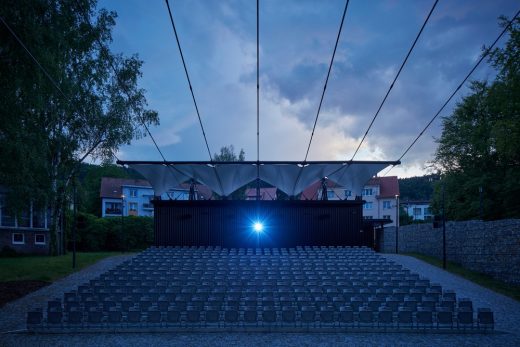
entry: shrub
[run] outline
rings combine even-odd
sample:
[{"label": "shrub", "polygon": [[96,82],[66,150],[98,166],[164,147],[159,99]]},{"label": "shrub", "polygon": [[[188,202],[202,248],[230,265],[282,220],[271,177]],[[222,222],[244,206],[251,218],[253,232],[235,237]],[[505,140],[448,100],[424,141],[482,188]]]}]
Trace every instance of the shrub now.
[{"label": "shrub", "polygon": [[[76,240],[76,249],[80,251],[116,251],[139,250],[147,248],[153,244],[153,218],[149,217],[139,217],[131,216],[122,218],[116,217],[99,218],[91,214],[85,213],[78,213],[76,220],[77,231]],[[72,237],[68,236],[70,250]],[[67,230],[70,235],[71,230]]]}]

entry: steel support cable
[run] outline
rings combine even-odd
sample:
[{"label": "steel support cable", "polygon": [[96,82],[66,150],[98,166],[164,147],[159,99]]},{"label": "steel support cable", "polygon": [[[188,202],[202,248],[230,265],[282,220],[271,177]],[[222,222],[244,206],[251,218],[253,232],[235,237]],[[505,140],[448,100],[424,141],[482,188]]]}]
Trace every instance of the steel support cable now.
[{"label": "steel support cable", "polygon": [[[372,119],[368,127],[356,149],[350,161],[351,162],[353,161],[365,139],[374,123],[386,101],[389,95],[408,60],[420,37],[438,3],[439,0],[435,0],[435,1],[427,16],[422,25],[416,37],[406,55],[398,71],[384,97]],[[349,169],[350,164],[343,172],[340,177],[340,180]],[[337,172],[342,169],[337,169],[339,170],[334,171],[331,175]]]},{"label": "steel support cable", "polygon": [[257,61],[256,72],[257,86],[256,84],[257,110],[257,154],[257,185],[256,190],[257,194],[257,200],[260,200],[260,166],[259,162],[260,146],[259,130],[260,126],[260,99],[259,94],[260,90],[259,79],[259,67],[260,63],[259,56],[259,0],[257,0],[256,3],[256,55]]},{"label": "steel support cable", "polygon": [[[131,98],[130,97],[128,89],[125,84],[121,82],[117,69],[114,64],[113,60],[109,59],[108,62],[115,75],[117,84],[122,91],[126,94],[127,98]],[[148,127],[142,117],[138,117],[139,121],[144,127],[146,131],[150,137],[155,147],[159,153],[165,163],[167,161],[165,157]],[[78,0],[76,0],[77,7],[84,13],[85,19],[90,28],[93,28],[88,15],[88,11],[84,8]],[[100,49],[102,49],[103,45],[99,38],[100,37],[96,37],[96,41]],[[172,175],[177,182],[180,187],[181,183],[172,171]],[[118,162],[120,160],[114,155],[114,156]],[[174,168],[173,169],[180,173],[178,169]],[[168,165],[170,170],[173,168]],[[115,151],[111,151],[113,155]]]},{"label": "steel support cable", "polygon": [[320,100],[318,108],[310,138],[305,157],[304,162],[306,162],[308,157],[309,152],[313,138],[317,123],[320,113],[323,101],[327,86],[331,71],[335,56],[337,49],[345,18],[349,3],[349,0],[346,0],[345,6],[341,21],[336,40],[332,56],[330,61],[328,70],[325,81]]},{"label": "steel support cable", "polygon": [[395,77],[385,95],[377,110],[372,119],[367,129],[355,151],[350,161],[354,160],[354,159],[366,137],[379,114],[388,97],[396,82],[399,77],[401,72],[406,64],[414,48],[420,37],[432,14],[437,5],[439,0],[435,0],[433,5],[421,27],[414,41],[400,67]]},{"label": "steel support cable", "polygon": [[[518,10],[512,19],[508,23],[501,32],[491,45],[486,49],[477,62],[468,73],[462,81],[452,93],[436,113],[432,118],[420,132],[416,137],[399,158],[398,161],[400,161],[410,150],[424,133],[440,114],[458,92],[469,78],[482,62],[489,54],[494,47],[511,26],[514,21],[516,20],[520,13],[520,10]],[[382,176],[386,176],[395,166],[393,166]]]},{"label": "steel support cable", "polygon": [[303,163],[297,177],[295,181],[294,187],[296,187],[301,175],[303,169],[307,160],[310,149],[315,131],[319,117],[327,86],[338,45],[342,30],[348,7],[350,0],[346,0],[345,5],[337,35],[333,52],[329,65],[328,70],[325,81],[317,111],[310,138]]},{"label": "steel support cable", "polygon": [[[174,33],[176,41],[179,51],[185,73],[194,105],[199,122],[205,143],[210,160],[213,161],[213,159],[208,142],[200,114],[196,100],[191,82],[182,50],[179,37],[177,32],[172,13],[169,2],[169,0],[165,0],[167,7],[169,16]],[[214,170],[222,192],[223,192],[223,188],[221,180],[216,167],[213,166]]]}]

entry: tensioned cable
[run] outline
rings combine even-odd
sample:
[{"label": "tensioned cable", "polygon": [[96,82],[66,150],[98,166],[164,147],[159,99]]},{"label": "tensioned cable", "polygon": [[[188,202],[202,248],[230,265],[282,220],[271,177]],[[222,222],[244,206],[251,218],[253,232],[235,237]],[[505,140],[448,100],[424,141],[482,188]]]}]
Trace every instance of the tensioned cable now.
[{"label": "tensioned cable", "polygon": [[[126,85],[122,83],[119,77],[118,72],[114,64],[113,60],[109,59],[109,64],[114,73],[118,85],[121,90],[126,94],[127,98],[130,98],[128,89],[127,89]],[[146,124],[143,118],[138,117],[139,120],[144,127],[146,131],[150,137],[155,147],[159,153],[165,163],[167,161],[165,157],[152,134],[149,128]],[[76,4],[84,14],[85,19],[90,28],[93,27],[90,21],[87,10],[82,6],[79,0],[76,0]],[[100,37],[96,37],[96,41],[101,50],[103,45],[99,38]],[[172,171],[172,175],[180,186],[182,182],[180,182]],[[115,159],[119,161],[119,159],[114,155]],[[173,167],[169,166],[170,170]],[[111,154],[114,154],[113,150]],[[177,171],[179,171],[175,168],[173,168]]]},{"label": "tensioned cable", "polygon": [[343,25],[349,3],[350,0],[347,0],[345,6],[337,36],[333,52],[329,66],[326,78],[322,92],[315,120],[311,134],[310,140],[308,145],[304,161],[306,163],[309,152],[313,138],[313,137],[319,116],[327,86],[331,71],[335,56],[340,37],[342,30]]},{"label": "tensioned cable", "polygon": [[[399,161],[406,155],[424,133],[439,115],[444,109],[473,73],[487,56],[497,43],[511,26],[512,24],[517,18],[520,13],[520,10],[518,10],[513,18],[507,24],[499,35],[491,45],[486,49],[477,62],[465,77],[463,80],[452,93],[437,112],[422,130],[407,148],[397,161]],[[382,176],[386,176],[395,166],[393,166]]]},{"label": "tensioned cable", "polygon": [[257,59],[256,75],[257,79],[257,161],[259,161],[259,155],[260,151],[259,149],[260,143],[259,132],[260,120],[259,122],[260,114],[260,108],[259,93],[260,89],[259,82],[259,63],[260,65],[259,58],[259,0],[257,0],[256,5],[256,38],[257,40],[256,45],[257,53],[256,51]]},{"label": "tensioned cable", "polygon": [[256,47],[257,53],[256,51],[257,64],[256,68],[257,88],[257,96],[257,127],[257,183],[257,200],[260,200],[259,192],[260,190],[260,167],[259,163],[260,145],[259,131],[260,123],[260,105],[259,94],[260,90],[259,81],[259,67],[260,63],[259,58],[259,0],[257,0],[256,3]]},{"label": "tensioned cable", "polygon": [[[209,155],[210,161],[213,161],[213,158],[210,149],[205,131],[203,125],[198,107],[194,93],[184,57],[180,43],[180,40],[178,36],[170,6],[168,0],[165,0],[167,7],[170,19],[181,58],[189,87],[192,97],[196,112],[202,132],[206,147]],[[214,171],[220,187],[223,193],[223,186],[218,171],[214,165],[213,167]]]},{"label": "tensioned cable", "polygon": [[[308,156],[312,142],[317,123],[321,109],[323,101],[331,71],[337,49],[345,18],[349,3],[350,0],[346,0],[345,6],[337,36],[333,52],[326,77],[319,104],[313,127],[303,163],[307,161]],[[302,165],[296,178],[294,185],[295,188],[299,180],[304,167],[304,165]]]},{"label": "tensioned cable", "polygon": [[197,115],[202,132],[207,150],[211,161],[213,161],[212,155],[210,149],[207,139],[203,124],[201,118],[192,86],[187,67],[183,54],[178,35],[174,22],[170,6],[168,0],[165,0],[167,7],[170,19],[176,40],[180,55],[183,65],[189,87]]},{"label": "tensioned cable", "polygon": [[351,159],[353,161],[366,137],[371,128],[380,112],[387,99],[397,80],[406,63],[421,35],[433,12],[439,0],[435,0],[435,1],[431,9],[421,27],[415,39],[399,69],[387,92],[372,119],[365,133],[355,151]]}]

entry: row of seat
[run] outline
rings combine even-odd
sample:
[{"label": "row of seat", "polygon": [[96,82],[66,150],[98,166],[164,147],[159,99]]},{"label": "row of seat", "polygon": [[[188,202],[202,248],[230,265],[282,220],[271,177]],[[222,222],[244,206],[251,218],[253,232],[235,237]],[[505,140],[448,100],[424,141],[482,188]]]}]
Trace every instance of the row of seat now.
[{"label": "row of seat", "polygon": [[132,259],[67,293],[63,297],[47,302],[47,308],[28,312],[27,329],[35,331],[58,329],[71,329],[147,327],[236,327],[267,326],[271,328],[282,328],[303,326],[322,327],[376,328],[427,327],[431,328],[484,330],[493,328],[493,313],[488,309],[473,310],[473,303],[468,299],[457,299],[456,294],[389,261],[367,248],[321,247],[286,249],[221,249],[217,247],[150,248]]}]

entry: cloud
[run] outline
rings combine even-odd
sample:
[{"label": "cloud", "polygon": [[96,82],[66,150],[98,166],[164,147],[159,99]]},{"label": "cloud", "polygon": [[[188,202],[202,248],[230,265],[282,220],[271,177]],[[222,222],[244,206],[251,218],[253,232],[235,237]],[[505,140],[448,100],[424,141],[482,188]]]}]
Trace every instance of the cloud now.
[{"label": "cloud", "polygon": [[[260,52],[261,90],[260,109],[260,154],[262,160],[303,160],[310,136],[343,9],[344,1],[288,1],[283,3],[266,1],[261,3]],[[431,5],[418,2],[403,4],[399,2],[388,3],[352,2],[349,9],[309,155],[310,160],[341,160],[350,159],[376,111]],[[209,144],[213,153],[232,143],[236,149],[244,148],[247,159],[256,160],[256,20],[254,3],[235,1],[215,2],[176,2],[173,10],[190,76]],[[493,2],[481,1],[475,6],[457,2],[443,2],[439,4],[400,77],[356,157],[360,160],[396,160],[436,112],[474,63],[482,45],[491,42],[499,31],[496,20],[498,15],[512,13],[516,6],[515,0],[498,0]],[[137,0],[122,4],[101,0],[99,5],[119,11],[120,15],[114,33],[114,46],[128,54],[138,52],[144,61],[142,85],[147,89],[150,107],[159,110],[162,124],[151,131],[168,160],[207,160],[208,156],[164,4],[143,4]],[[433,137],[439,137],[441,129],[439,118],[391,173],[407,176],[424,173],[436,147]],[[122,148],[121,155],[128,159],[160,159],[150,139],[145,138]],[[477,70],[476,79],[492,76],[490,68]],[[453,101],[441,116],[449,115]]]}]

